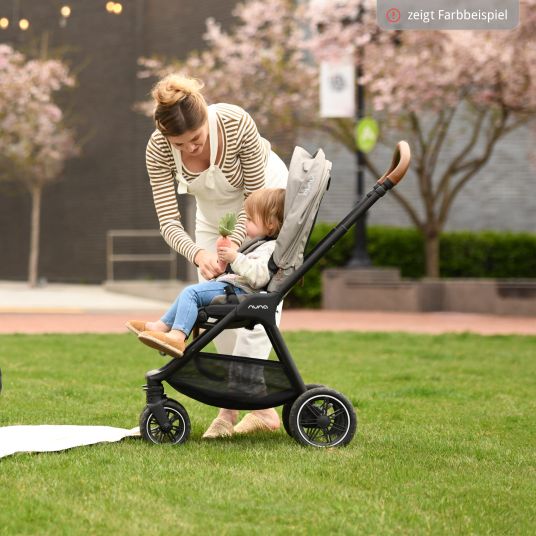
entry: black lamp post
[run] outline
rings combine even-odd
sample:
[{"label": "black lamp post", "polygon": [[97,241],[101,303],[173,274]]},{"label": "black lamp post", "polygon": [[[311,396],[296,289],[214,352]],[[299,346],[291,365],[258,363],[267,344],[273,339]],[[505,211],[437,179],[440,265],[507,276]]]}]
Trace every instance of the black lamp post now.
[{"label": "black lamp post", "polygon": [[[356,221],[354,234],[355,238],[354,249],[351,257],[346,265],[347,268],[361,268],[368,267],[372,264],[367,252],[367,247],[366,214]],[[358,51],[359,59],[356,71],[357,82],[356,103],[356,122],[358,122],[365,116],[365,89],[363,85],[360,81],[363,74],[363,69],[362,65],[363,53],[361,46]],[[358,148],[356,142],[355,156],[356,154],[357,176],[357,203],[361,200],[364,195],[364,175],[365,169],[363,152]],[[358,18],[359,21],[365,9],[361,6]]]}]

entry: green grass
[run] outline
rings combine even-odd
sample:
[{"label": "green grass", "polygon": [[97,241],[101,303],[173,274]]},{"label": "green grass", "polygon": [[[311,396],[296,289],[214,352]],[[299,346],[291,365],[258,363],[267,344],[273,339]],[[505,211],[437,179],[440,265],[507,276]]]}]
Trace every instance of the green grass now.
[{"label": "green grass", "polygon": [[[192,421],[192,434],[185,446],[152,446],[137,439],[74,449],[60,453],[20,454],[0,460],[0,534],[218,534],[533,534],[536,515],[536,337],[482,337],[471,335],[420,336],[401,334],[364,334],[292,333],[285,336],[306,383],[324,383],[346,394],[357,408],[359,423],[357,436],[347,448],[324,450],[301,447],[284,433],[206,442],[200,438],[216,411],[186,398],[167,387],[167,393],[185,404]],[[71,424],[134,427],[145,402],[141,387],[146,371],[163,363],[158,354],[138,344],[131,335],[26,336],[0,336],[0,364],[4,378],[4,390],[0,398],[0,426],[19,424]]]}]

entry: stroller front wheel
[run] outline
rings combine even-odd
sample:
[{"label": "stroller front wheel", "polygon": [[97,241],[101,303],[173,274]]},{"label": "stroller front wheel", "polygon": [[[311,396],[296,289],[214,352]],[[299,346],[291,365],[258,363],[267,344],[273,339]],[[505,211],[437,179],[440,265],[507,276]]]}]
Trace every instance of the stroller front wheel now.
[{"label": "stroller front wheel", "polygon": [[172,399],[166,399],[163,406],[164,411],[170,423],[171,427],[168,431],[163,430],[151,409],[147,405],[140,415],[140,430],[142,438],[149,442],[157,444],[180,444],[186,442],[189,437],[191,426],[188,414],[184,407],[178,402]]},{"label": "stroller front wheel", "polygon": [[[289,436],[294,437],[290,429],[289,421],[290,413],[294,400],[283,405],[282,412],[282,421],[284,428],[286,432]],[[314,388],[323,387],[321,384],[306,384],[306,389],[309,390]]]},{"label": "stroller front wheel", "polygon": [[319,387],[308,390],[297,398],[292,405],[289,416],[289,426],[291,433],[295,440],[304,445],[318,447],[335,447],[347,445],[352,439],[357,429],[357,418],[353,406],[345,396],[334,390],[324,387]]}]

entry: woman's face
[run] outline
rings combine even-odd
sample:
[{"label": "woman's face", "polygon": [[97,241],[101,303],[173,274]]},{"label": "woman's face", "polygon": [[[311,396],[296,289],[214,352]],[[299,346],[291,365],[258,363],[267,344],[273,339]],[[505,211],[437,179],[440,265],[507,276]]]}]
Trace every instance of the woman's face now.
[{"label": "woman's face", "polygon": [[185,133],[179,136],[168,136],[167,138],[171,144],[183,153],[193,156],[196,156],[201,154],[207,141],[209,132],[208,129],[208,122],[205,122],[201,127],[195,130],[185,132]]}]

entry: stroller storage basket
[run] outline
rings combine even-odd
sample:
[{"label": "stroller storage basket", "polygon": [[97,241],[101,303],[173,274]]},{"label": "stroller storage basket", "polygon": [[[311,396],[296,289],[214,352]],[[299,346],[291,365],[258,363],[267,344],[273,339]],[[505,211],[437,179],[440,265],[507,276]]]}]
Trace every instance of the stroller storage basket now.
[{"label": "stroller storage basket", "polygon": [[291,384],[282,363],[273,361],[218,354],[205,353],[201,352],[184,361],[166,380],[176,390],[203,403],[219,407],[227,407],[231,409],[259,409],[268,408],[280,405],[296,397],[296,393]]}]

